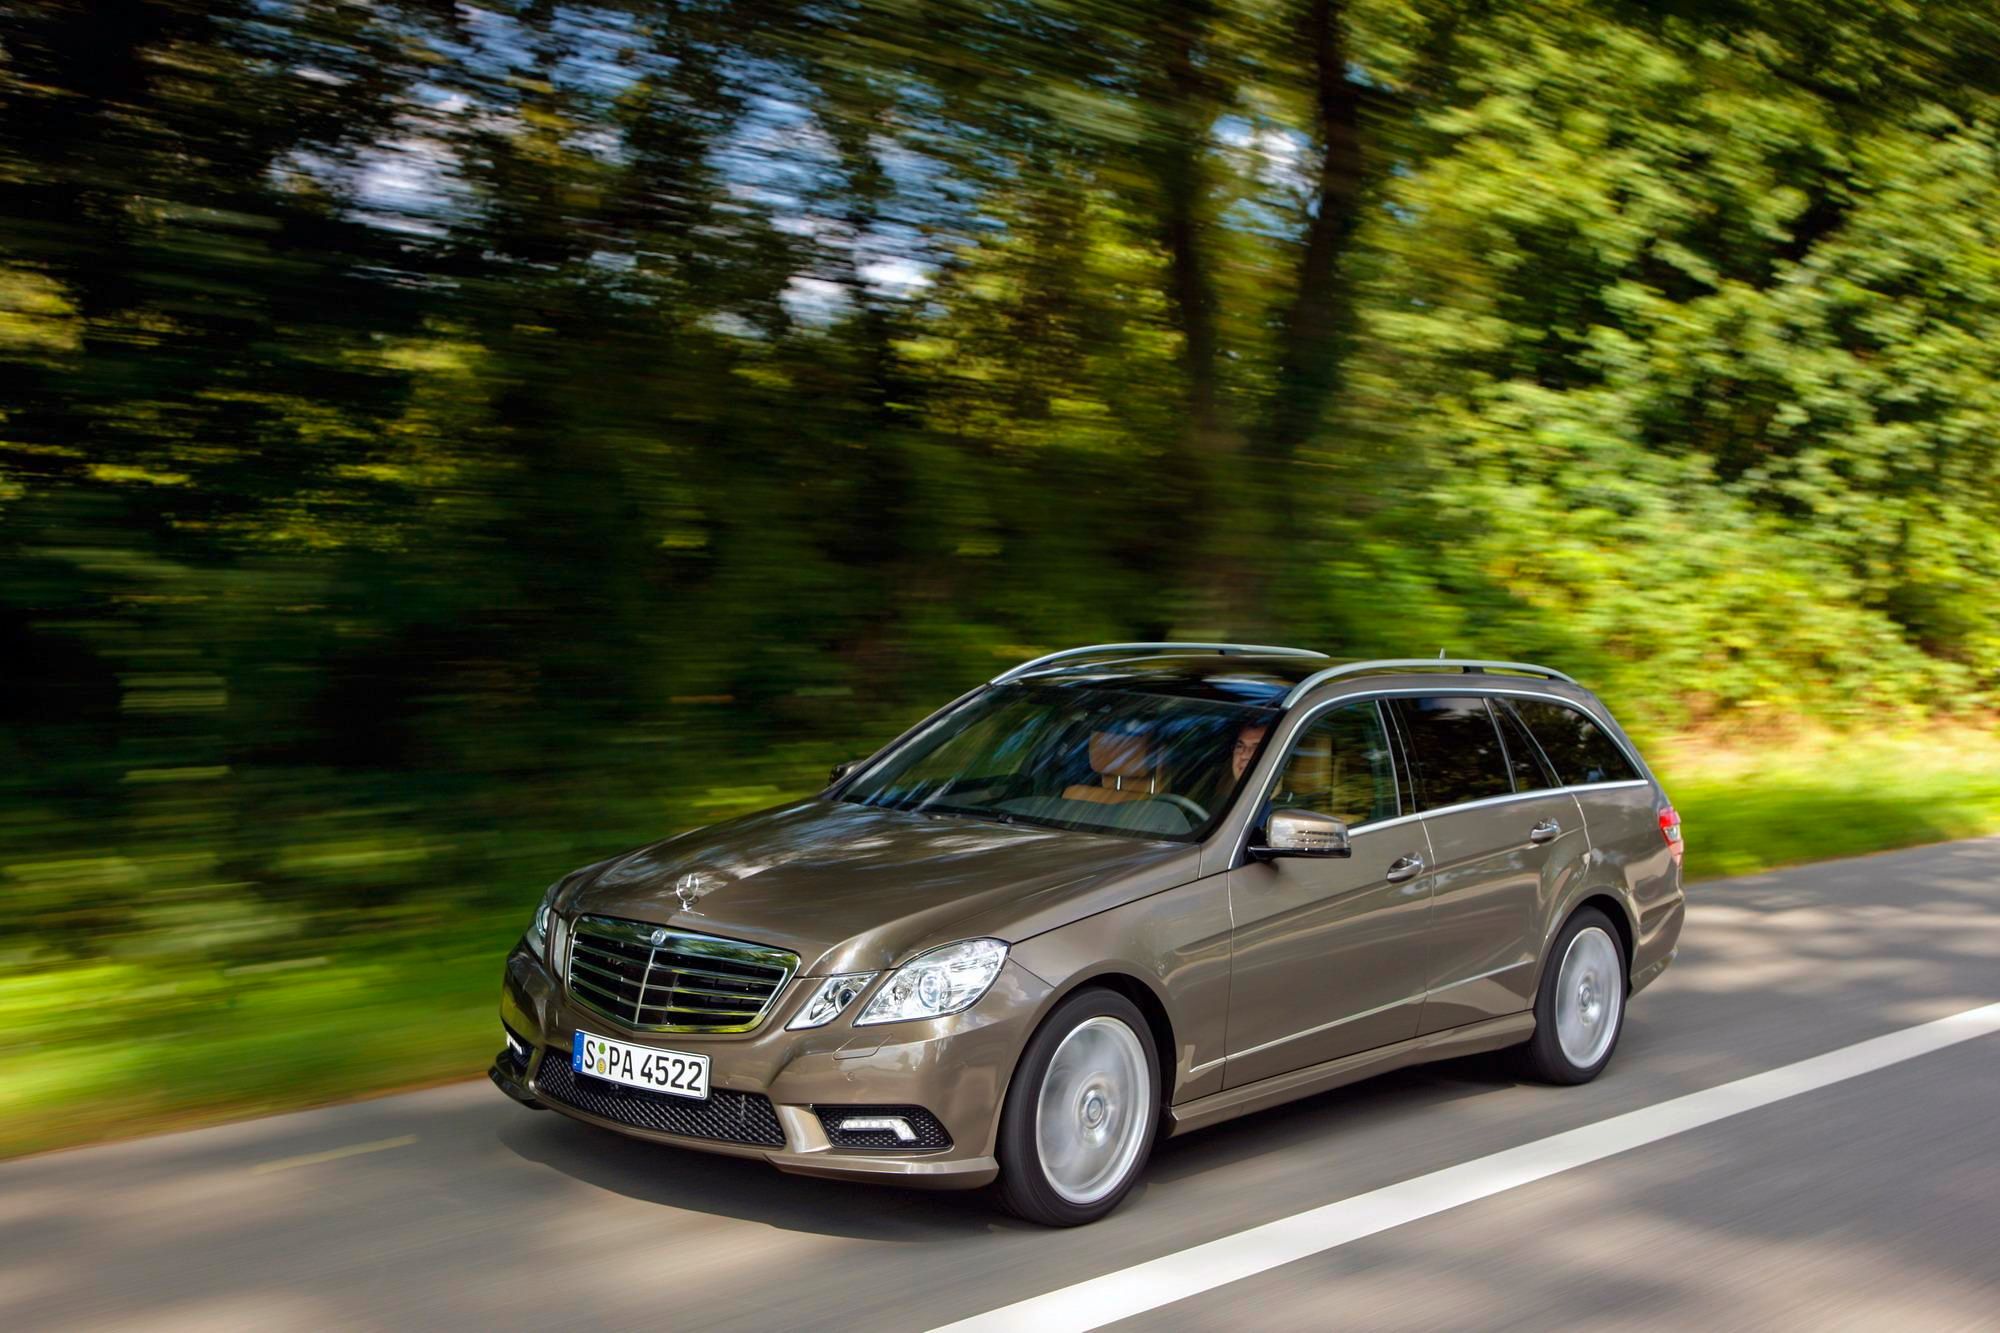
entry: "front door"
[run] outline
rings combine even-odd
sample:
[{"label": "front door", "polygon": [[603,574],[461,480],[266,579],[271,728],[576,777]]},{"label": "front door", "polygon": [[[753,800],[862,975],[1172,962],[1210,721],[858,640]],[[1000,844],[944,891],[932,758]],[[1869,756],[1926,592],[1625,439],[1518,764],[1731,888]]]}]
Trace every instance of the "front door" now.
[{"label": "front door", "polygon": [[1399,806],[1395,761],[1381,707],[1371,699],[1329,708],[1299,733],[1259,811],[1253,846],[1269,809],[1292,807],[1330,814],[1349,823],[1353,855],[1345,858],[1287,857],[1251,861],[1228,874],[1234,944],[1226,1049],[1225,1086],[1232,1087],[1414,1037],[1424,994],[1430,853],[1423,824]]}]

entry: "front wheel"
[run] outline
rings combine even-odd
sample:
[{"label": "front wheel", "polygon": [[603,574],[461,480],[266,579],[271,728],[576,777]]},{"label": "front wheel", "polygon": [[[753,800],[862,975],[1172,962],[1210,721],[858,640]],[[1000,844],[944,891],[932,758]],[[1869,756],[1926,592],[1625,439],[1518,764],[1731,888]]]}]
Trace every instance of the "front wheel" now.
[{"label": "front wheel", "polygon": [[1145,1018],[1131,1001],[1113,991],[1088,989],[1065,999],[1029,1040],[1007,1094],[999,1136],[1000,1197],[1008,1208],[1022,1217],[1048,1226],[1073,1226],[1094,1221],[1113,1210],[1137,1180],[1150,1153],[1158,1122],[1159,1063]]},{"label": "front wheel", "polygon": [[1548,1083],[1572,1085],[1590,1081],[1608,1064],[1622,1031],[1627,985],[1624,954],[1613,925],[1603,913],[1591,907],[1574,914],[1557,935],[1537,996],[1535,1035],[1520,1049],[1527,1073]]}]

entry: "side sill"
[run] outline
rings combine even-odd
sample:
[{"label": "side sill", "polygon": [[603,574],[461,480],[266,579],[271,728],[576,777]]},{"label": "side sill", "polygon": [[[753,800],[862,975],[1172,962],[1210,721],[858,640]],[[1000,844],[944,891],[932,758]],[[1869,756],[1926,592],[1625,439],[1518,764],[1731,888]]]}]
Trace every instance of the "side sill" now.
[{"label": "side sill", "polygon": [[1504,1048],[1529,1039],[1535,1028],[1533,1012],[1523,1012],[1429,1034],[1268,1078],[1169,1108],[1171,1137],[1408,1066]]}]

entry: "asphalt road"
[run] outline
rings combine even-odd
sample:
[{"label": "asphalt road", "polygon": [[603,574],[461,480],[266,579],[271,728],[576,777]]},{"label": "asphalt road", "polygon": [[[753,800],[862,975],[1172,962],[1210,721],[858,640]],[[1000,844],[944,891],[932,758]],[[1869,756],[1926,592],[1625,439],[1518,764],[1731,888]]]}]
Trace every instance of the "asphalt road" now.
[{"label": "asphalt road", "polygon": [[[1515,1083],[1490,1056],[1392,1075],[1167,1143],[1121,1212],[1082,1231],[1046,1232],[993,1213],[979,1195],[934,1195],[786,1177],[758,1164],[657,1148],[517,1107],[483,1082],[0,1165],[0,1328],[562,1327],[917,1330],[988,1312],[1302,1213],[2000,1000],[2000,839],[1986,839],[1695,886],[1680,962],[1635,1002],[1613,1067],[1593,1085],[1564,1090]],[[2000,1329],[2000,1035],[1985,1035],[1808,1091],[1390,1228],[1148,1310],[1118,1328],[1409,1328],[1614,1327]]]}]

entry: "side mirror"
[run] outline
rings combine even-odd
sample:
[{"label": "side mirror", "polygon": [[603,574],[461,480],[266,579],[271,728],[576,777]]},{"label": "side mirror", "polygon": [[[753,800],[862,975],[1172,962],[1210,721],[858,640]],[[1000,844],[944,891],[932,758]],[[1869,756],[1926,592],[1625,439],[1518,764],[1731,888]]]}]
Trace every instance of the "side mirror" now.
[{"label": "side mirror", "polygon": [[836,785],[857,770],[864,761],[857,759],[847,761],[834,765],[829,774],[828,786]]},{"label": "side mirror", "polygon": [[1297,808],[1283,808],[1272,811],[1267,818],[1263,842],[1249,847],[1250,854],[1262,858],[1289,857],[1347,857],[1351,855],[1349,831],[1344,822],[1329,815]]}]

